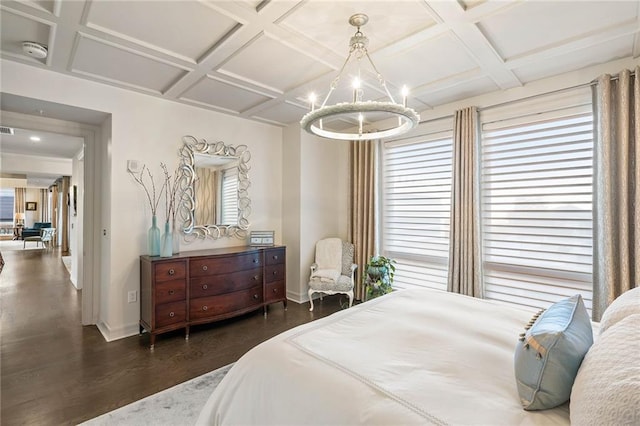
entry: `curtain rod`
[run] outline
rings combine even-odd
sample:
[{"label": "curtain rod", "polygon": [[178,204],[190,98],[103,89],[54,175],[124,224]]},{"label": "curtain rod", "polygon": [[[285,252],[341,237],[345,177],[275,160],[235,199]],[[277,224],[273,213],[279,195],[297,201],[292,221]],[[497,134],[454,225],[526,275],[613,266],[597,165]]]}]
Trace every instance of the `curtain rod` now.
[{"label": "curtain rod", "polygon": [[[593,86],[597,85],[597,78],[587,83],[584,83],[572,86],[538,94],[529,96],[524,98],[515,99],[491,105],[484,107],[478,107],[478,111],[482,111],[487,110],[498,107],[509,105],[518,102],[528,100],[539,97],[554,94],[586,87]],[[619,79],[619,74],[618,74],[611,77],[611,81],[615,81]],[[629,76],[634,77],[635,75],[635,71],[631,71]]]},{"label": "curtain rod", "polygon": [[419,121],[418,125],[423,124],[437,121],[451,118],[455,114],[451,113],[446,115],[434,118],[423,120]]},{"label": "curtain rod", "polygon": [[[478,112],[483,111],[519,102],[543,96],[559,93],[566,91],[597,85],[597,79],[590,81],[590,82],[559,89],[534,95],[523,98],[515,99],[494,104],[484,107],[477,107]],[[419,124],[424,124],[450,118],[454,116],[456,112],[442,116],[419,121]],[[619,74],[610,77],[613,82],[619,79]],[[630,76],[635,77],[635,71],[631,71]]]}]

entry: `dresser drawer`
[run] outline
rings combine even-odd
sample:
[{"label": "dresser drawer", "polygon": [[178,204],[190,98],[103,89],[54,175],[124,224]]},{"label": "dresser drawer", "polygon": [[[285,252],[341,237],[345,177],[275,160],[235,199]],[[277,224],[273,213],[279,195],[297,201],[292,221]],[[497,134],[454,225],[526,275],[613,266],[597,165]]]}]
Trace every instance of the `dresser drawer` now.
[{"label": "dresser drawer", "polygon": [[190,279],[190,292],[191,298],[203,297],[234,292],[255,287],[261,284],[263,279],[263,272],[262,268],[255,268],[249,270],[225,274],[207,276],[194,278]]},{"label": "dresser drawer", "polygon": [[190,261],[190,276],[194,277],[229,273],[242,270],[257,268],[262,266],[262,254],[258,252],[232,256],[212,257],[208,258],[198,258]]},{"label": "dresser drawer", "polygon": [[265,283],[267,283],[284,280],[285,274],[285,264],[278,264],[276,265],[269,265],[265,267]]},{"label": "dresser drawer", "polygon": [[269,249],[265,250],[265,264],[268,265],[280,264],[284,264],[286,259],[286,252],[284,247],[280,248]]},{"label": "dresser drawer", "polygon": [[278,301],[283,300],[286,296],[286,289],[284,281],[279,281],[271,283],[265,285],[265,294],[264,299],[266,303],[273,301]]},{"label": "dresser drawer", "polygon": [[155,304],[161,304],[176,301],[185,300],[186,296],[186,283],[184,279],[161,282],[155,285]]},{"label": "dresser drawer", "polygon": [[154,265],[155,278],[156,282],[161,281],[165,281],[174,280],[186,277],[186,261],[174,261],[170,262],[157,263]]},{"label": "dresser drawer", "polygon": [[206,318],[225,314],[262,304],[263,300],[262,288],[258,286],[253,288],[232,293],[216,296],[199,298],[190,300],[190,320],[194,320]]},{"label": "dresser drawer", "polygon": [[186,302],[182,301],[180,302],[175,302],[158,305],[156,306],[155,319],[155,327],[158,328],[169,325],[184,322],[186,318]]}]

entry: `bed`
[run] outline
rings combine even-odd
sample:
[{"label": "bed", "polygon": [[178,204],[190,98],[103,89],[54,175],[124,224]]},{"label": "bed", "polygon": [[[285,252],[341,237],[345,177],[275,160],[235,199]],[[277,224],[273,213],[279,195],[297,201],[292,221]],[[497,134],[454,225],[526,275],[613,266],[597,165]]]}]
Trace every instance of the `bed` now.
[{"label": "bed", "polygon": [[519,425],[564,425],[570,423],[569,403],[541,411],[524,411],[516,389],[514,373],[514,348],[523,329],[535,310],[521,309],[494,302],[433,290],[405,290],[398,291],[290,330],[255,347],[237,362],[213,393],[200,414],[198,424],[297,425],[301,424],[346,425],[434,424]]}]

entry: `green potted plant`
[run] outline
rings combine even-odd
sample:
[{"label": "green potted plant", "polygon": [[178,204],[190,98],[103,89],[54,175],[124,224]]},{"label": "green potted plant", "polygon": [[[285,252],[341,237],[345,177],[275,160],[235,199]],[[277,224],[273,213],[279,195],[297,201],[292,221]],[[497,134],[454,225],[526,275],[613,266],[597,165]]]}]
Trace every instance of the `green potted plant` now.
[{"label": "green potted plant", "polygon": [[395,271],[395,260],[393,260],[383,256],[372,256],[364,268],[363,277],[363,281],[366,291],[366,300],[374,298],[391,292]]}]

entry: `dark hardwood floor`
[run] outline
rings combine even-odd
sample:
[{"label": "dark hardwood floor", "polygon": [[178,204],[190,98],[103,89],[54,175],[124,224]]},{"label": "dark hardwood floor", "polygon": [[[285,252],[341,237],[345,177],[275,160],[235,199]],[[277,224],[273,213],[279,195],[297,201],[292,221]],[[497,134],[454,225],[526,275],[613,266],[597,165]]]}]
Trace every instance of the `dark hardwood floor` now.
[{"label": "dark hardwood floor", "polygon": [[81,292],[75,290],[57,250],[2,251],[6,264],[0,275],[1,341],[0,422],[3,426],[16,425],[58,425],[79,423],[235,361],[252,347],[285,330],[330,314],[340,309],[341,298],[337,296],[327,297],[317,303],[313,313],[308,311],[309,305],[289,302],[286,312],[281,303],[270,306],[266,320],[260,310],[232,320],[192,328],[188,342],[181,331],[158,336],[154,352],[148,349],[149,335],[135,336],[107,343],[95,326],[80,326]]}]

